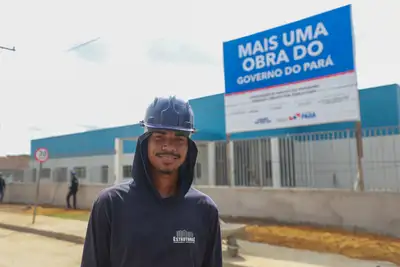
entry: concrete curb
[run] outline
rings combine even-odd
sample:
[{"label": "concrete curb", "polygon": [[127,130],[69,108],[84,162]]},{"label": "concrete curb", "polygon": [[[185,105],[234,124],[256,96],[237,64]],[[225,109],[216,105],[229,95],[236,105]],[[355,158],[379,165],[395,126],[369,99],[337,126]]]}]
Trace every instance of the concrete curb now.
[{"label": "concrete curb", "polygon": [[83,244],[85,239],[83,237],[75,235],[62,233],[51,231],[33,228],[24,226],[20,226],[9,224],[1,223],[0,221],[0,228],[1,228],[13,231],[38,235],[46,237],[64,241],[82,245]]}]

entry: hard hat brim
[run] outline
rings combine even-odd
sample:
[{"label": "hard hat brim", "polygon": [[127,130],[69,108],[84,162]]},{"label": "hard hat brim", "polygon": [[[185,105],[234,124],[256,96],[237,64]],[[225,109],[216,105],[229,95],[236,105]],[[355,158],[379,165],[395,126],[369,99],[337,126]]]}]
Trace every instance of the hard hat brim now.
[{"label": "hard hat brim", "polygon": [[142,121],[141,124],[142,127],[145,127],[151,129],[161,129],[165,130],[180,131],[190,133],[194,133],[195,131],[195,129],[193,128],[188,128],[172,126],[159,125],[157,124],[146,123]]}]

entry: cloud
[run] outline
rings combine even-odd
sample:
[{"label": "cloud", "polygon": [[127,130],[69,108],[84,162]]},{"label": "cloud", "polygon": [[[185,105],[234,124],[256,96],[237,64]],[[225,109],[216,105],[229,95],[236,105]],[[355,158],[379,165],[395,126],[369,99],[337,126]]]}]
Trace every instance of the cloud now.
[{"label": "cloud", "polygon": [[35,126],[28,127],[28,130],[31,131],[38,132],[42,131],[42,128],[36,126]]},{"label": "cloud", "polygon": [[176,40],[158,39],[151,42],[147,52],[148,57],[153,61],[158,62],[181,64],[208,65],[215,65],[219,63],[216,60],[208,54],[195,48],[193,45]]}]

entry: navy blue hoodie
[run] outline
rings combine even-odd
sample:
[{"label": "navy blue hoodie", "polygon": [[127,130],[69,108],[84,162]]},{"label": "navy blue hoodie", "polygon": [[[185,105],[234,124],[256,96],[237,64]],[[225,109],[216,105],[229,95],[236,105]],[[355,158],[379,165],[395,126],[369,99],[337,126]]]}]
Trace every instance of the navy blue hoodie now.
[{"label": "navy blue hoodie", "polygon": [[194,142],[189,139],[189,147],[186,161],[180,168],[178,187],[179,191],[175,196],[163,199],[153,185],[148,169],[147,142],[148,132],[139,138],[133,163],[133,181],[125,182],[102,191],[93,206],[88,226],[83,252],[81,267],[222,267],[221,238],[218,209],[210,197],[191,187],[198,150]]}]

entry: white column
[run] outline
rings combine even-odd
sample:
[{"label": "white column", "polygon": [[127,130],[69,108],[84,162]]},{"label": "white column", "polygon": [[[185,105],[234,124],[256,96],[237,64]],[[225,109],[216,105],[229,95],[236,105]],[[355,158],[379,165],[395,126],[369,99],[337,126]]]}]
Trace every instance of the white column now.
[{"label": "white column", "polygon": [[216,184],[216,159],[215,142],[209,142],[207,145],[207,155],[208,165],[208,185],[213,186],[217,185]]},{"label": "white column", "polygon": [[235,186],[235,174],[234,169],[235,171],[234,162],[234,148],[233,141],[229,141],[227,144],[227,159],[229,164],[228,165],[228,177],[230,182],[230,186],[233,187]]},{"label": "white column", "polygon": [[114,174],[115,184],[117,184],[121,182],[123,178],[122,175],[122,170],[123,150],[123,140],[119,138],[115,138],[114,144],[115,146],[114,165]]},{"label": "white column", "polygon": [[271,139],[271,152],[272,172],[272,178],[273,188],[280,188],[281,186],[281,180],[280,161],[280,160],[279,139],[275,137]]}]

